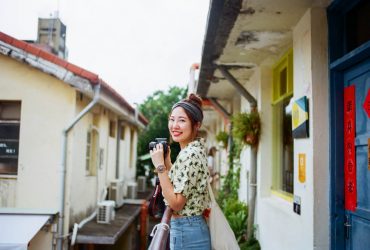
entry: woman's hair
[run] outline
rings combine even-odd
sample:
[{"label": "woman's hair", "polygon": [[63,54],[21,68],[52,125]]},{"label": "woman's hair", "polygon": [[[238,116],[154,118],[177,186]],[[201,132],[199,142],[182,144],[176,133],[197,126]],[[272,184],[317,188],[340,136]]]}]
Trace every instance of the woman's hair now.
[{"label": "woman's hair", "polygon": [[180,101],[173,105],[171,112],[174,108],[178,107],[182,107],[187,115],[191,123],[194,132],[194,130],[195,126],[199,123],[201,124],[203,120],[202,99],[197,95],[193,93],[190,93],[188,97]]},{"label": "woman's hair", "polygon": [[208,154],[210,156],[214,156],[216,151],[216,148],[213,146],[209,149]]},{"label": "woman's hair", "polygon": [[190,103],[195,106],[199,109],[201,115],[201,119],[197,118],[195,115],[188,110],[184,108],[185,112],[191,121],[191,125],[193,126],[198,122],[202,123],[203,118],[202,101],[202,99],[197,95],[192,93],[187,97],[189,98],[184,99],[183,102],[187,102]]}]

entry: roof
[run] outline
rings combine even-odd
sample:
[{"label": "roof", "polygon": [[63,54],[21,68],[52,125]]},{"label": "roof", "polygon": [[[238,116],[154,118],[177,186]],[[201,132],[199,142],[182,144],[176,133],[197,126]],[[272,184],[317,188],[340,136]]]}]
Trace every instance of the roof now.
[{"label": "roof", "polygon": [[[75,75],[82,78],[87,80],[91,86],[101,84],[102,89],[109,94],[112,99],[113,99],[123,107],[127,109],[131,114],[135,115],[135,109],[116,91],[96,74],[83,68],[73,64],[53,54],[43,50],[33,45],[10,36],[0,31],[0,41],[1,41],[15,48],[20,50],[20,52],[26,53],[32,55],[37,58],[40,58],[48,62],[58,66]],[[144,125],[148,125],[148,121],[140,112],[138,118]],[[2,54],[10,56],[10,52],[6,52]],[[55,73],[54,76],[64,81]],[[30,63],[30,65],[34,67],[34,65]]]},{"label": "roof", "polygon": [[220,69],[226,69],[234,79],[242,85],[248,82],[251,78],[262,66],[273,67],[276,62],[292,47],[293,41],[293,29],[309,8],[316,7],[325,8],[331,0],[318,1],[306,0],[293,1],[289,0],[212,0],[210,4],[206,31],[203,45],[202,58],[196,92],[204,98],[217,98],[218,101],[223,101],[229,103],[236,98],[240,97],[242,93],[235,88]]}]

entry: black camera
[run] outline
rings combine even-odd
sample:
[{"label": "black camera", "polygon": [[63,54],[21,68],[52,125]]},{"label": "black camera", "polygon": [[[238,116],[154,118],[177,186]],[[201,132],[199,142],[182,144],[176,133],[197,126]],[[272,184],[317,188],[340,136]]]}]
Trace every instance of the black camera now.
[{"label": "black camera", "polygon": [[153,150],[154,146],[155,148],[157,144],[160,143],[163,145],[164,157],[165,158],[167,156],[168,150],[167,138],[155,138],[155,140],[149,143],[149,150]]}]

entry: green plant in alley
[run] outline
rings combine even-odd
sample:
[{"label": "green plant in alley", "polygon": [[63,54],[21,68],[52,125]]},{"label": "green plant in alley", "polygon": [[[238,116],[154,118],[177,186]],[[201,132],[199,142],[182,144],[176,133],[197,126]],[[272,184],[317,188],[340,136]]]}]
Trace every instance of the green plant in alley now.
[{"label": "green plant in alley", "polygon": [[221,142],[223,147],[226,148],[227,148],[228,144],[228,140],[229,136],[227,132],[223,131],[220,131],[216,136],[216,140],[219,144]]},{"label": "green plant in alley", "polygon": [[246,204],[242,202],[237,199],[227,199],[224,205],[224,213],[232,229],[233,230],[237,240],[239,243],[245,241],[246,229],[246,225],[248,210]]},{"label": "green plant in alley", "polygon": [[253,146],[258,144],[260,134],[261,126],[260,117],[258,112],[252,112],[248,113],[242,112],[244,113],[238,113],[233,115],[232,120],[233,123],[232,134],[234,138],[249,145]]},{"label": "green plant in alley", "polygon": [[238,196],[238,191],[240,184],[240,171],[241,165],[239,161],[240,157],[240,152],[244,145],[243,143],[237,140],[234,144],[233,142],[230,149],[229,154],[232,154],[232,157],[228,158],[233,160],[233,164],[229,164],[229,169],[225,177],[223,177],[223,184],[218,194],[217,200],[227,219],[240,245],[241,249],[250,250],[258,250],[260,249],[258,241],[254,237],[247,242],[247,229],[246,224],[248,217],[248,209],[247,205],[243,202],[239,201]]},{"label": "green plant in alley", "polygon": [[[156,138],[169,138],[168,125],[168,116],[171,110],[173,104],[177,102],[186,97],[187,92],[187,88],[174,87],[170,87],[168,91],[157,91],[147,98],[143,103],[139,105],[139,109],[142,114],[149,120],[149,123],[145,130],[141,131],[139,135],[138,140],[137,152],[138,156],[144,155],[149,153],[148,146],[149,142],[154,140]],[[171,158],[174,162],[176,156],[180,150],[180,146],[176,143],[171,143]],[[144,175],[145,171],[143,162],[138,161],[137,166],[137,175]]]},{"label": "green plant in alley", "polygon": [[240,245],[240,249],[243,250],[260,250],[261,248],[259,243],[257,239],[255,238],[251,238],[251,239],[241,244]]}]

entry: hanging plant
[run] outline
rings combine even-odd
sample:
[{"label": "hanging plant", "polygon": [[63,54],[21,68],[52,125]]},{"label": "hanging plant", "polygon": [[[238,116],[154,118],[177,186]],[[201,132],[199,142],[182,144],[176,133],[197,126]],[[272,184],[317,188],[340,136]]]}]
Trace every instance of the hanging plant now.
[{"label": "hanging plant", "polygon": [[219,144],[221,142],[223,147],[226,148],[227,148],[228,144],[228,137],[229,137],[228,133],[224,131],[220,131],[216,136],[216,140]]},{"label": "hanging plant", "polygon": [[238,113],[234,115],[233,115],[232,119],[233,123],[233,127],[232,131],[233,137],[246,144],[253,146],[258,144],[260,133],[261,126],[260,121],[260,117],[258,112],[252,112],[250,113]]}]

